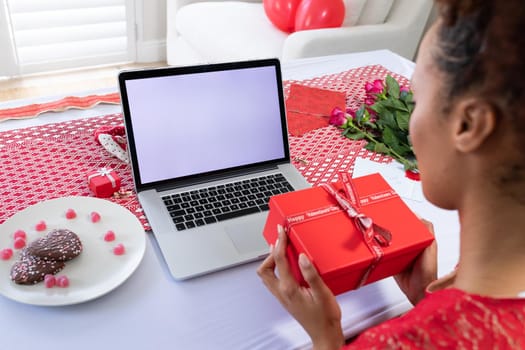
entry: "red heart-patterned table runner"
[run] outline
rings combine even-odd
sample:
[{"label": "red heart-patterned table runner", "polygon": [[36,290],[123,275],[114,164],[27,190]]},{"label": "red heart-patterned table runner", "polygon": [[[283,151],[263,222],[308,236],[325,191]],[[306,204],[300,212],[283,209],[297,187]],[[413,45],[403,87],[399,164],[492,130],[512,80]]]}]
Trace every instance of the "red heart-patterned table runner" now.
[{"label": "red heart-patterned table runner", "polygon": [[[66,196],[91,196],[86,179],[86,174],[101,167],[112,168],[119,174],[122,180],[121,188],[125,190],[133,190],[133,184],[130,166],[109,154],[93,137],[95,130],[101,127],[121,125],[123,121],[120,114],[109,115],[8,131],[0,133],[0,223],[19,211],[35,203],[49,199]],[[332,126],[317,127],[298,137],[290,135],[290,150],[293,163],[311,184],[315,185],[336,180],[338,171],[352,172],[355,157],[369,158],[381,162],[390,162],[391,158],[363,150],[364,141],[353,141],[341,136],[341,131]],[[292,83],[345,92],[347,99],[347,107],[357,108],[364,97],[364,84],[368,81],[385,78],[387,74],[391,74],[403,84],[409,83],[403,77],[393,74],[380,65],[362,67],[337,74],[332,74],[301,81],[286,81],[284,85],[286,97]],[[134,193],[126,198],[112,198],[108,199],[127,208],[137,216],[146,230],[151,229],[136,196]]]}]

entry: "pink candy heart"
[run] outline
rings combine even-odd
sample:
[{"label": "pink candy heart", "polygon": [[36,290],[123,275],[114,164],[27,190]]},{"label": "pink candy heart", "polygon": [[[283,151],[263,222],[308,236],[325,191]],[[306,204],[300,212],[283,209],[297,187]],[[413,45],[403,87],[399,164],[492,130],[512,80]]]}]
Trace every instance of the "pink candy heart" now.
[{"label": "pink candy heart", "polygon": [[74,209],[67,209],[66,213],[65,214],[66,218],[68,219],[72,219],[76,218],[77,215]]},{"label": "pink candy heart", "polygon": [[116,255],[121,255],[125,254],[125,249],[124,245],[120,243],[121,244],[116,245],[113,249],[113,253]]},{"label": "pink candy heart", "polygon": [[9,248],[5,248],[0,251],[0,259],[3,260],[8,260],[12,257],[13,253],[13,250]]},{"label": "pink candy heart", "polygon": [[101,219],[101,217],[99,213],[95,212],[91,212],[90,217],[91,221],[94,223],[96,223],[100,221]]},{"label": "pink candy heart", "polygon": [[115,233],[111,230],[109,230],[109,232],[108,230],[104,236],[104,240],[107,242],[114,241],[115,239]]},{"label": "pink candy heart", "polygon": [[20,238],[26,239],[26,232],[22,230],[18,230],[16,231],[15,232],[13,236],[15,238],[13,239]]},{"label": "pink candy heart", "polygon": [[26,244],[26,240],[25,239],[21,237],[18,237],[14,239],[14,248],[16,249],[20,249],[24,248]]},{"label": "pink candy heart", "polygon": [[45,222],[45,221],[42,220],[36,224],[35,229],[38,231],[42,231],[46,230],[47,226]]},{"label": "pink candy heart", "polygon": [[56,284],[58,287],[65,288],[69,286],[69,280],[67,276],[63,275],[56,278]]},{"label": "pink candy heart", "polygon": [[51,288],[55,286],[56,284],[56,280],[55,276],[51,274],[48,274],[44,276],[44,283],[46,288]]}]

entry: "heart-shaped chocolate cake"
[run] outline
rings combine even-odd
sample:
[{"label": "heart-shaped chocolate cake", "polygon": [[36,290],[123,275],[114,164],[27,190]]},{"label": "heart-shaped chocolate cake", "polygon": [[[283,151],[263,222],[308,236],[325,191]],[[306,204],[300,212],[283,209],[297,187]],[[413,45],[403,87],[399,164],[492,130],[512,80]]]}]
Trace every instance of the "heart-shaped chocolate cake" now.
[{"label": "heart-shaped chocolate cake", "polygon": [[45,236],[38,239],[30,243],[26,248],[28,253],[45,260],[68,261],[78,256],[82,251],[82,244],[78,236],[73,232],[67,229],[57,229],[51,231]]},{"label": "heart-shaped chocolate cake", "polygon": [[50,274],[56,274],[64,268],[65,264],[63,261],[45,260],[33,255],[29,254],[27,248],[22,250],[19,260],[15,262],[11,270],[10,276],[13,281],[18,284],[35,284],[43,280],[45,275]]}]

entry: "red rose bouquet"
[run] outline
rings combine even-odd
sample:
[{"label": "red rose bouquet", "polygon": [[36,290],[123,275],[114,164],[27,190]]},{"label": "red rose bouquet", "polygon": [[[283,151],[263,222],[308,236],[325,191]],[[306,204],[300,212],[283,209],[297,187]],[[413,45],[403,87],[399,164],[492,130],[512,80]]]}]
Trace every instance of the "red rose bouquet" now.
[{"label": "red rose bouquet", "polygon": [[355,111],[351,110],[343,111],[337,107],[332,111],[329,123],[343,129],[343,135],[354,140],[359,140],[363,139],[367,141],[365,148],[368,150],[388,155],[404,165],[405,170],[417,172],[417,163],[410,143],[408,129],[410,116],[414,108],[413,95],[408,87],[402,86],[391,76],[387,76],[385,80],[376,80],[365,84],[366,97],[363,104]]}]

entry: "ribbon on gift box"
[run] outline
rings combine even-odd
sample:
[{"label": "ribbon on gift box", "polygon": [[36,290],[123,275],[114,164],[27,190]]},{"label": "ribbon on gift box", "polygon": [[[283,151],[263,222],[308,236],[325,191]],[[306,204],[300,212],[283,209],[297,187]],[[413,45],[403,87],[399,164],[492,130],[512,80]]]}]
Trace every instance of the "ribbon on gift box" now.
[{"label": "ribbon on gift box", "polygon": [[[285,220],[285,226],[287,231],[295,224],[317,219],[321,217],[334,214],[343,211],[351,218],[358,229],[362,234],[365,243],[374,257],[372,262],[363,275],[357,287],[358,288],[365,284],[370,274],[379,263],[384,254],[382,247],[389,246],[392,240],[392,234],[386,229],[374,223],[372,219],[359,211],[360,205],[357,193],[348,173],[341,172],[339,176],[343,185],[343,189],[337,192],[331,184],[321,184],[321,187],[327,191],[338,202],[339,206],[328,206],[316,209],[299,214],[287,217]],[[395,194],[390,192],[380,196],[382,200],[390,198]]]},{"label": "ribbon on gift box", "polygon": [[88,176],[88,183],[92,178],[100,176],[106,176],[110,181],[112,185],[112,188],[116,188],[117,186],[116,180],[111,174],[112,170],[104,167],[99,169],[94,173]]}]

